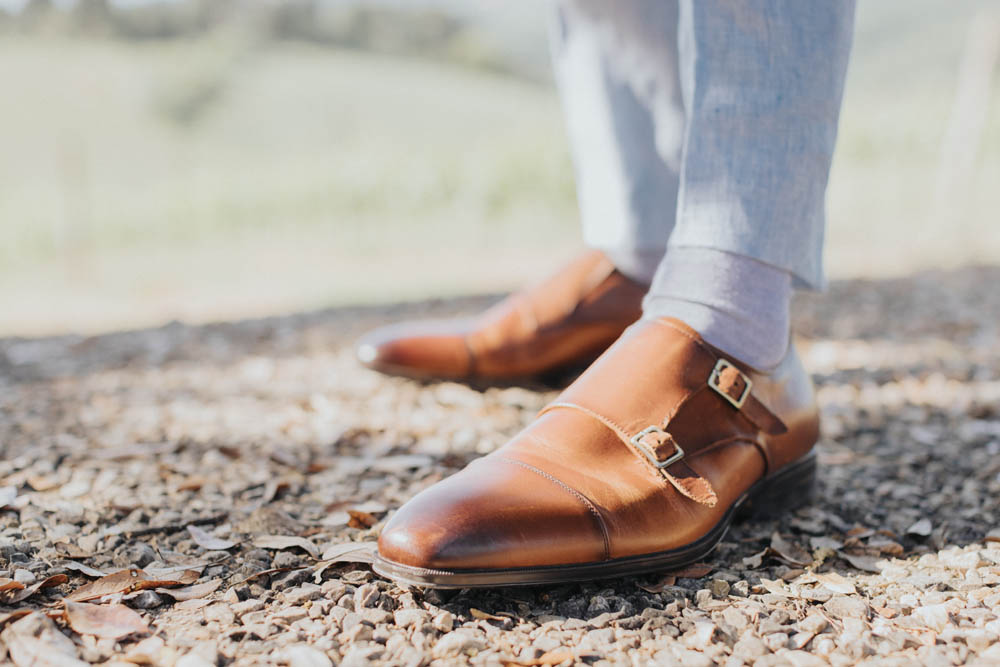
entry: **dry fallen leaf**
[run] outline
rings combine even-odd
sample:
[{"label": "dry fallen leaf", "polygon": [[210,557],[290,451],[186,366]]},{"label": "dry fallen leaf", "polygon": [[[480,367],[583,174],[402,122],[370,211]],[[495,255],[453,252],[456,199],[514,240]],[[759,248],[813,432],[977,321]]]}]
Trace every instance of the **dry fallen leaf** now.
[{"label": "dry fallen leaf", "polygon": [[159,594],[163,594],[171,597],[177,601],[184,601],[198,598],[202,598],[218,589],[222,582],[221,578],[210,581],[181,588],[156,588],[155,592]]},{"label": "dry fallen leaf", "polygon": [[107,573],[79,562],[73,561],[66,561],[61,563],[58,565],[64,569],[79,572],[87,576],[98,578],[107,576]]},{"label": "dry fallen leaf", "polygon": [[663,576],[657,583],[647,585],[647,584],[638,583],[637,586],[644,591],[651,593],[658,593],[662,592],[668,588],[675,585],[676,581],[676,577],[671,574]]},{"label": "dry fallen leaf", "polygon": [[203,548],[210,551],[226,550],[236,546],[235,542],[219,538],[211,534],[195,525],[190,525],[186,527],[194,542]]},{"label": "dry fallen leaf", "polygon": [[120,604],[103,605],[66,601],[65,606],[66,619],[72,629],[80,634],[92,635],[103,638],[118,639],[132,634],[149,632],[148,626],[139,614],[128,607]]},{"label": "dry fallen leaf", "polygon": [[377,521],[377,517],[370,513],[351,509],[353,510],[348,510],[349,520],[347,525],[352,528],[363,529],[371,528]]},{"label": "dry fallen leaf", "polygon": [[837,555],[845,560],[857,569],[869,572],[877,573],[881,573],[881,568],[878,564],[880,559],[875,557],[859,554],[853,554],[841,551]]},{"label": "dry fallen leaf", "polygon": [[32,613],[32,610],[28,609],[22,609],[0,614],[0,627],[4,626],[10,622]]},{"label": "dry fallen leaf", "polygon": [[306,567],[284,567],[280,568],[274,568],[254,573],[234,583],[233,585],[237,586],[262,577],[291,571],[307,569]]},{"label": "dry fallen leaf", "polygon": [[127,592],[139,583],[145,580],[145,574],[142,570],[134,569],[127,569],[110,574],[80,587],[67,596],[66,600],[73,602],[81,602],[100,598],[106,595]]},{"label": "dry fallen leaf", "polygon": [[374,556],[377,546],[376,542],[349,542],[330,545],[323,553],[321,557],[322,561],[341,562],[370,563],[374,560]]},{"label": "dry fallen leaf", "polygon": [[[109,595],[151,588],[180,586],[192,583],[200,576],[200,572],[196,570],[182,570],[179,574],[168,579],[159,577],[151,578],[149,573],[139,569],[128,569],[110,574],[80,587],[67,596],[66,600],[80,602],[97,599]],[[178,568],[169,568],[174,572]]]},{"label": "dry fallen leaf", "polygon": [[906,534],[911,535],[915,535],[923,537],[929,536],[932,532],[932,524],[930,520],[926,518],[922,518],[914,523],[906,530]]},{"label": "dry fallen leaf", "polygon": [[200,570],[185,570],[178,575],[164,578],[160,577],[152,577],[146,572],[147,579],[137,583],[134,588],[136,590],[141,590],[162,587],[174,587],[188,585],[194,583],[200,576]]},{"label": "dry fallen leaf", "polygon": [[470,607],[470,613],[475,619],[482,620],[486,620],[503,621],[507,620],[507,617],[499,616],[485,612],[476,608]]},{"label": "dry fallen leaf", "polygon": [[31,612],[6,627],[0,635],[0,641],[6,647],[10,661],[18,667],[85,667],[88,663],[78,660],[75,646],[72,640],[59,630],[50,618],[43,614],[35,612]]},{"label": "dry fallen leaf", "polygon": [[319,558],[319,554],[318,549],[315,544],[307,539],[296,536],[266,535],[260,535],[254,539],[254,546],[265,549],[280,550],[292,548],[301,548],[314,558]]},{"label": "dry fallen leaf", "polygon": [[6,594],[4,599],[8,604],[20,602],[32,596],[41,589],[52,587],[66,583],[69,578],[64,574],[58,574],[49,577],[21,590],[14,591]]},{"label": "dry fallen leaf", "polygon": [[713,567],[704,563],[694,563],[678,570],[667,573],[677,578],[688,578],[697,579],[706,576],[713,571]]},{"label": "dry fallen leaf", "polygon": [[9,578],[0,578],[0,593],[13,590],[20,590],[26,587],[21,583]]},{"label": "dry fallen leaf", "polygon": [[844,546],[841,542],[832,538],[824,536],[814,536],[809,539],[810,547],[815,550],[820,549],[830,549],[835,551],[840,549]]},{"label": "dry fallen leaf", "polygon": [[750,556],[742,559],[743,566],[750,569],[756,569],[762,566],[764,557],[768,554],[768,549],[764,549],[764,550]]},{"label": "dry fallen leaf", "polygon": [[147,567],[143,572],[146,580],[156,585],[174,586],[194,583],[199,577],[206,564],[204,563],[189,563],[184,565],[162,568]]},{"label": "dry fallen leaf", "polygon": [[876,536],[868,541],[867,548],[874,549],[883,554],[887,554],[891,556],[901,556],[904,551],[903,546],[886,537]]},{"label": "dry fallen leaf", "polygon": [[786,540],[778,533],[776,532],[771,535],[770,550],[770,554],[789,565],[796,566],[804,566],[812,564],[812,558],[803,548]]}]

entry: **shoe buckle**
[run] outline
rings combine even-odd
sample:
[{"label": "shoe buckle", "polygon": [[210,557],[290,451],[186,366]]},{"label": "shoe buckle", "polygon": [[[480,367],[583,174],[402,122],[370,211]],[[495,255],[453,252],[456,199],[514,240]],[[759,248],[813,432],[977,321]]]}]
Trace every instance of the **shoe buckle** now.
[{"label": "shoe buckle", "polygon": [[[716,392],[737,409],[741,409],[751,392],[752,382],[750,378],[731,362],[724,358],[720,358],[716,364],[709,379],[708,386]],[[728,376],[728,387],[722,386],[724,375]],[[733,382],[732,370],[738,375],[739,382]],[[730,391],[736,387],[740,393],[735,397]],[[742,389],[738,388],[742,382]]]},{"label": "shoe buckle", "polygon": [[[630,442],[645,455],[652,465],[658,469],[663,469],[682,459],[685,455],[684,450],[673,440],[668,432],[656,425],[651,425],[630,438]],[[656,456],[655,452],[644,443],[643,439],[647,436],[656,433],[662,434],[670,438],[676,450],[667,459],[660,461]]]}]

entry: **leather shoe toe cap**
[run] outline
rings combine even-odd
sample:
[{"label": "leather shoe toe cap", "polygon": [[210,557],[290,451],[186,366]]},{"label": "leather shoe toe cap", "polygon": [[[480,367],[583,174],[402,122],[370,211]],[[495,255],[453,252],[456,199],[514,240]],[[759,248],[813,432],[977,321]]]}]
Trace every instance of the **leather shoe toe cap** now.
[{"label": "leather shoe toe cap", "polygon": [[422,492],[405,504],[390,520],[379,537],[379,554],[382,559],[410,567],[447,570],[504,568],[553,565],[569,562],[592,562],[607,558],[607,543],[604,529],[597,511],[587,500],[558,481],[519,462],[488,456],[448,479]]},{"label": "leather shoe toe cap", "polygon": [[360,363],[369,368],[385,373],[420,378],[461,378],[469,375],[471,362],[463,328],[454,322],[425,322],[421,323],[403,323],[384,327],[374,330],[359,340],[355,347],[355,356]]}]

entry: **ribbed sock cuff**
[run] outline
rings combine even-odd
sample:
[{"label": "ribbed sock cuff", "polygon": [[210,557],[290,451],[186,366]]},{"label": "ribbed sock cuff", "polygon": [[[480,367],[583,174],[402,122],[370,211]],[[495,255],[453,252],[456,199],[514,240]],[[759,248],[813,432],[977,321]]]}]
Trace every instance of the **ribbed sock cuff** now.
[{"label": "ribbed sock cuff", "polygon": [[673,317],[681,320],[699,332],[706,341],[752,367],[763,370],[776,366],[786,355],[790,333],[790,306],[792,295],[792,275],[786,271],[751,258],[709,248],[689,247],[670,247],[659,265],[643,304],[644,318]]}]

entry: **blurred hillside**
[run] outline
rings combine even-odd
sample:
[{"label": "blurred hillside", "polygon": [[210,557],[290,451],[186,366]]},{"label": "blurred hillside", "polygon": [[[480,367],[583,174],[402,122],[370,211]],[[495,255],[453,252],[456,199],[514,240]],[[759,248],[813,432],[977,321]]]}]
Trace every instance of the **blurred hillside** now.
[{"label": "blurred hillside", "polygon": [[[206,0],[118,3],[84,0],[64,8],[47,0],[8,1],[0,12],[0,77],[12,102],[0,106],[0,199],[0,331],[6,334],[139,326],[179,318],[197,321],[278,313],[342,303],[504,290],[545,272],[578,244],[573,183],[558,103],[549,83],[544,3],[440,0],[370,2]],[[923,268],[1000,260],[1000,105],[997,67],[986,90],[983,131],[970,140],[954,132],[956,89],[977,42],[990,1],[885,0],[860,4],[857,37],[830,194],[830,276],[900,274]]]}]

